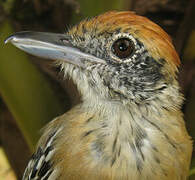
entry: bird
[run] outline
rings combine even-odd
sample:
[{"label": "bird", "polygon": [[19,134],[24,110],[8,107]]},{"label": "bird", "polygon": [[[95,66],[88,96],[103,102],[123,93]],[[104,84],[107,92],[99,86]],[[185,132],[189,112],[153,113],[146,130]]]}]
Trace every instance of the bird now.
[{"label": "bird", "polygon": [[81,96],[81,102],[73,107],[67,112],[48,123],[28,164],[24,173],[23,180],[139,180],[186,180],[188,176],[192,150],[192,140],[186,129],[181,108],[184,98],[181,92],[177,78],[180,60],[169,36],[161,27],[150,20],[131,11],[110,11],[82,21],[64,33],[57,33],[25,31],[15,33],[6,39],[5,43],[9,42],[26,52],[36,56],[53,60],[59,66],[66,77],[70,77],[76,85]]}]

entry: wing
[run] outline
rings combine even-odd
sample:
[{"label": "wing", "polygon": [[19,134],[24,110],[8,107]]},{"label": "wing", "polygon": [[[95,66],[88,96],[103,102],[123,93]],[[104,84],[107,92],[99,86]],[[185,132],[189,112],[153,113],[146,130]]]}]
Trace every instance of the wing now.
[{"label": "wing", "polygon": [[[80,110],[80,106],[79,105],[62,115],[56,118],[46,125],[43,134],[40,139],[36,151],[31,158],[24,173],[23,180],[57,180],[62,179],[70,175],[65,173],[69,172],[70,166],[69,162],[70,158],[70,154],[66,155],[69,148],[74,149],[76,144],[77,146],[80,142],[80,138],[85,131],[85,128],[80,128],[82,127],[80,121],[84,123],[94,116],[91,115]],[[63,171],[65,167],[69,167],[67,171]],[[81,148],[76,149],[79,151]],[[78,143],[76,140],[79,140]],[[79,157],[78,159],[80,159],[80,155]],[[78,122],[79,119],[79,124]]]},{"label": "wing", "polygon": [[58,131],[56,131],[51,133],[50,133],[44,144],[38,147],[37,150],[32,156],[26,168],[23,176],[23,180],[48,180],[50,179],[55,180],[57,177],[56,170],[51,166],[53,165],[52,158],[55,152],[53,145],[55,141]]}]

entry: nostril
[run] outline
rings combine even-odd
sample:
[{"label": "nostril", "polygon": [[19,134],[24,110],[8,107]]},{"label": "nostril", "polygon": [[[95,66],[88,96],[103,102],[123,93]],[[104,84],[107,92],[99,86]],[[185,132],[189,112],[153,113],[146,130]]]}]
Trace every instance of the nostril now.
[{"label": "nostril", "polygon": [[60,41],[64,43],[70,42],[69,41],[69,39],[65,37],[60,37]]}]

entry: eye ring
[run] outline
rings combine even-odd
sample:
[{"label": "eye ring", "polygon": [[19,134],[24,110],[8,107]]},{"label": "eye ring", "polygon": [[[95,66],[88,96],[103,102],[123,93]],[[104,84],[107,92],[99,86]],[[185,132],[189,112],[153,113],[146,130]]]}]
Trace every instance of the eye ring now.
[{"label": "eye ring", "polygon": [[122,37],[124,38],[120,38],[113,42],[111,49],[112,53],[117,57],[123,60],[129,58],[133,53],[135,49],[134,42],[130,39],[126,37]]}]

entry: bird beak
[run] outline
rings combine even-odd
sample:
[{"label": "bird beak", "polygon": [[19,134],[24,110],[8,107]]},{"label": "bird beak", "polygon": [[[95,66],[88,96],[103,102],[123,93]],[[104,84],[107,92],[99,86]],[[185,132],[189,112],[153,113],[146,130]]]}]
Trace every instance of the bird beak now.
[{"label": "bird beak", "polygon": [[78,66],[83,67],[85,66],[85,61],[90,61],[93,63],[105,63],[105,61],[90,54],[85,53],[80,50],[79,48],[75,47],[72,45],[70,36],[65,34],[48,33],[42,32],[37,32],[25,31],[23,32],[19,32],[12,35],[5,40],[5,43],[11,42],[12,44],[26,52],[36,56],[49,59],[58,60],[64,61]]}]

